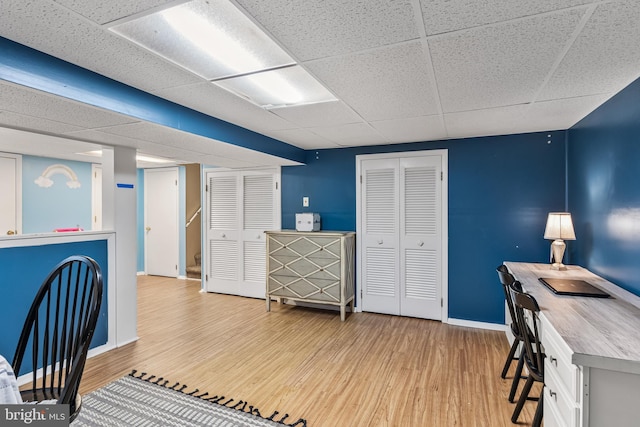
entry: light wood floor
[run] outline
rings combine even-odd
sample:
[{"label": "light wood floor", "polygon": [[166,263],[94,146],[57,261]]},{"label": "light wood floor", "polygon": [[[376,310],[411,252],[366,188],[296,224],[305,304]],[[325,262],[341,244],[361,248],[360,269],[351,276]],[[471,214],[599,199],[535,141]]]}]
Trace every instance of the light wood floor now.
[{"label": "light wood floor", "polygon": [[[268,416],[275,410],[289,413],[291,423],[301,417],[306,418],[309,427],[376,426],[428,427],[433,426],[511,426],[510,417],[514,406],[507,401],[511,379],[502,380],[499,376],[508,347],[504,333],[448,325],[432,321],[366,313],[348,314],[346,322],[340,322],[339,312],[273,304],[269,314],[262,300],[199,292],[199,282],[147,276],[138,278],[138,341],[88,360],[81,388],[81,393],[87,393],[136,369],[212,393],[245,400],[257,407]],[[536,402],[527,402],[520,421],[524,425],[532,420]]]}]

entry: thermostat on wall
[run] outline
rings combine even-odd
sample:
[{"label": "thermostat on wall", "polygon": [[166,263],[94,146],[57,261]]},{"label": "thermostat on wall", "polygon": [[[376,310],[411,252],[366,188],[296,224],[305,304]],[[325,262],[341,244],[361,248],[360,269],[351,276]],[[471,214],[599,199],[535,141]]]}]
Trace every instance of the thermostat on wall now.
[{"label": "thermostat on wall", "polygon": [[317,213],[296,213],[296,231],[320,231],[320,215]]}]

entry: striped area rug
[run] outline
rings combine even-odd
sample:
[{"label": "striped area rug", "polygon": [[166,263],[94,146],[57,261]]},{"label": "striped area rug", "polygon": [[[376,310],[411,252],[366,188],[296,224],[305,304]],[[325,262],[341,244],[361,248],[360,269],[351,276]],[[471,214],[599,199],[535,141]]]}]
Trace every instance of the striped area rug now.
[{"label": "striped area rug", "polygon": [[258,409],[241,400],[228,399],[224,396],[202,393],[197,389],[187,393],[187,386],[144,373],[138,374],[134,372],[82,397],[82,407],[78,416],[70,426],[77,427],[153,427],[157,426],[248,427],[265,427],[276,426],[307,427],[306,420],[301,418],[294,422],[289,423],[289,415],[276,412],[267,417],[263,416]]}]

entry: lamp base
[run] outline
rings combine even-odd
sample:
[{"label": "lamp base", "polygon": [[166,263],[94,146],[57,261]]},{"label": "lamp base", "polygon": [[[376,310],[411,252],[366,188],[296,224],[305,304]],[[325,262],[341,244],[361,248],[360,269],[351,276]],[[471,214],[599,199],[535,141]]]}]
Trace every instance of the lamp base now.
[{"label": "lamp base", "polygon": [[561,239],[555,239],[551,244],[551,260],[552,262],[551,269],[556,270],[566,270],[566,268],[562,262],[566,246],[565,242]]},{"label": "lamp base", "polygon": [[557,270],[561,271],[563,270],[567,270],[566,266],[564,264],[560,263],[553,263],[550,268],[553,270]]}]

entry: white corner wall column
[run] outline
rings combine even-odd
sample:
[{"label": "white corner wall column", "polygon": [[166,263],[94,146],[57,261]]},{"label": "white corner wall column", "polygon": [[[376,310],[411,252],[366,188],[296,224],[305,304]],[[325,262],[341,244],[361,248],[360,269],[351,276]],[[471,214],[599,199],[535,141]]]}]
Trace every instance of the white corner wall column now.
[{"label": "white corner wall column", "polygon": [[115,287],[115,332],[116,346],[122,346],[138,339],[137,330],[137,238],[136,230],[137,220],[136,185],[137,181],[136,160],[136,152],[135,148],[119,147],[103,147],[102,152],[103,177],[102,182],[102,199],[103,229],[115,231],[115,279],[112,283]]}]

